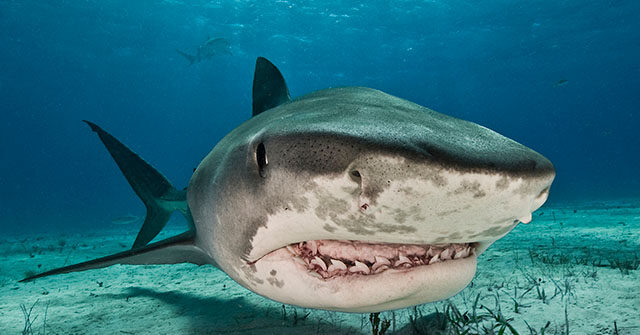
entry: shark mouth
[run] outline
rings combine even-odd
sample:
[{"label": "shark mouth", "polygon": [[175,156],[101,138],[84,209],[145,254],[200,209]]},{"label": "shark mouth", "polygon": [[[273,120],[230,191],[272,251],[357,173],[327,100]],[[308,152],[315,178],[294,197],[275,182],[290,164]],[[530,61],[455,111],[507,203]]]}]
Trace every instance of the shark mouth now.
[{"label": "shark mouth", "polygon": [[375,275],[390,269],[406,269],[459,259],[466,258],[475,254],[476,243],[465,243],[422,245],[383,243],[370,243],[357,241],[319,240],[311,240],[287,245],[286,249],[297,263],[306,268],[311,276],[327,280],[340,277],[358,275]]}]

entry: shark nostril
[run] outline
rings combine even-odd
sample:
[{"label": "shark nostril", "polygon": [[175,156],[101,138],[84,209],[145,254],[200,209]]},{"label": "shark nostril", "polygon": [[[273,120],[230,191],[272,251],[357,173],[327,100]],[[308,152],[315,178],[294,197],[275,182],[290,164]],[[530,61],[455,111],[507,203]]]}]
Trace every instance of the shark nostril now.
[{"label": "shark nostril", "polygon": [[362,186],[362,177],[361,173],[357,170],[354,170],[350,171],[349,175],[354,182],[358,183],[361,188]]}]

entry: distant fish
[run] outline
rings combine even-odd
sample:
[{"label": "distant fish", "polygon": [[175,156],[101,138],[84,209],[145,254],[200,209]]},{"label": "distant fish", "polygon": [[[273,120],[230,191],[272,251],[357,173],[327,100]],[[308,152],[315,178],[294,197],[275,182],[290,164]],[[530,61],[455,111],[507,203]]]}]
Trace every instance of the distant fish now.
[{"label": "distant fish", "polygon": [[223,38],[210,38],[203,45],[198,46],[197,50],[195,54],[190,54],[180,50],[176,49],[177,52],[184,57],[190,62],[190,65],[193,65],[194,63],[213,58],[214,56],[223,55],[231,55],[230,43],[227,39]]},{"label": "distant fish", "polygon": [[133,215],[126,215],[124,216],[115,218],[111,220],[111,223],[118,225],[128,225],[140,222],[142,221],[141,217]]},{"label": "distant fish", "polygon": [[561,86],[565,86],[568,82],[568,80],[566,79],[561,79],[557,81],[554,86],[558,86],[557,87]]}]

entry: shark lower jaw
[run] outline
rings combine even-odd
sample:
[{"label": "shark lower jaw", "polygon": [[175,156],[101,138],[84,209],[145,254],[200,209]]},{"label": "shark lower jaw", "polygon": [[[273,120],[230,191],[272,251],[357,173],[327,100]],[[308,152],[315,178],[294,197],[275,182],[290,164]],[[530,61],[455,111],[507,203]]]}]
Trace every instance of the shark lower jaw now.
[{"label": "shark lower jaw", "polygon": [[305,307],[348,312],[375,312],[406,307],[445,299],[457,293],[467,286],[475,274],[477,261],[476,250],[484,250],[484,243],[460,243],[423,245],[332,240],[312,240],[287,245],[269,253],[252,264],[254,273],[265,280],[261,287],[253,287],[254,291],[277,301]]}]

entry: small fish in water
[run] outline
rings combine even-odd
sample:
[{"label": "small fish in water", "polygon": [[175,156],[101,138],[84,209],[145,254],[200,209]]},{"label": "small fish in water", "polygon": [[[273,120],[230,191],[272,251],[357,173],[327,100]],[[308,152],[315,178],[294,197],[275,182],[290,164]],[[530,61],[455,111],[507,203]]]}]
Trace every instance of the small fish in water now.
[{"label": "small fish in water", "polygon": [[222,55],[231,55],[230,43],[227,39],[223,38],[209,38],[206,42],[199,46],[198,47],[196,53],[193,55],[182,51],[178,49],[175,50],[190,62],[190,66],[197,62],[200,62],[204,60],[210,59],[215,56]]},{"label": "small fish in water", "polygon": [[568,80],[566,79],[561,79],[557,81],[554,86],[558,87],[561,86],[565,86],[568,82]]},{"label": "small fish in water", "polygon": [[137,223],[141,221],[141,217],[133,215],[126,215],[124,216],[115,218],[111,220],[111,223],[118,225],[127,225]]}]

